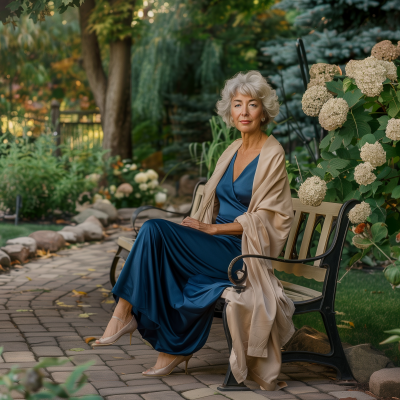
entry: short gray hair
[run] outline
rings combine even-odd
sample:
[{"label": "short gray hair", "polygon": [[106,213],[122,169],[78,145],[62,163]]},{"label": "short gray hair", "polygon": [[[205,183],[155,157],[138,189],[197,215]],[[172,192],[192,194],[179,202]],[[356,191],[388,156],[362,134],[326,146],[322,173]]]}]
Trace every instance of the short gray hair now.
[{"label": "short gray hair", "polygon": [[248,95],[260,100],[262,104],[265,120],[261,125],[269,124],[279,113],[279,103],[276,93],[261,74],[259,71],[253,70],[246,73],[239,72],[232,78],[226,81],[223,89],[221,92],[221,99],[217,102],[216,109],[218,115],[220,115],[228,127],[234,126],[231,120],[231,101],[233,96],[237,93]]}]

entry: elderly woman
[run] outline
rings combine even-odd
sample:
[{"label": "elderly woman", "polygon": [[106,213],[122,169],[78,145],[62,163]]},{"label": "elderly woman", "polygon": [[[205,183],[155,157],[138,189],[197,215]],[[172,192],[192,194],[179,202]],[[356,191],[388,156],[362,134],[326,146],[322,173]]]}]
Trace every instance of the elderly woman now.
[{"label": "elderly woman", "polygon": [[261,254],[276,257],[280,254],[289,231],[293,215],[290,191],[285,166],[284,150],[273,136],[266,136],[262,128],[278,114],[279,106],[276,94],[258,71],[251,71],[245,74],[239,73],[226,82],[216,109],[227,125],[236,127],[241,133],[242,138],[235,141],[222,155],[211,178],[206,184],[202,203],[194,218],[187,217],[179,224],[159,219],[147,221],[143,225],[113,291],[118,304],[102,338],[96,341],[95,346],[112,345],[123,335],[137,330],[160,353],[155,366],[144,372],[145,376],[164,376],[170,374],[175,367],[186,360],[186,365],[194,353],[202,348],[206,341],[211,327],[215,303],[222,293],[228,303],[227,316],[233,340],[233,350],[230,357],[232,371],[239,383],[249,377],[268,390],[274,390],[281,363],[280,349],[293,332],[292,316],[294,309],[293,304],[286,296],[270,265],[256,259],[246,259],[249,272],[245,290],[241,293],[228,289],[232,285],[228,279],[227,268],[232,259],[242,254]]}]

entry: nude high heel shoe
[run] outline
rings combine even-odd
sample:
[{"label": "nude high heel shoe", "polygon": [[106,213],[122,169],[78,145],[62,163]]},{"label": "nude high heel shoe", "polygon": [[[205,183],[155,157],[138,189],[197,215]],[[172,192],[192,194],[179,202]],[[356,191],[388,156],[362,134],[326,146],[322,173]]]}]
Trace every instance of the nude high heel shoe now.
[{"label": "nude high heel shoe", "polygon": [[[104,338],[99,339],[99,343],[94,343],[92,344],[92,348],[98,347],[101,346],[107,346],[112,345],[116,342],[124,335],[127,333],[130,333],[130,345],[133,332],[137,329],[137,322],[134,316],[133,315],[131,321],[115,334],[111,336]],[[119,318],[115,316],[111,317],[114,318],[118,320],[123,323],[125,322]]]},{"label": "nude high heel shoe", "polygon": [[181,363],[185,361],[186,362],[185,369],[185,373],[188,374],[187,367],[188,367],[188,363],[191,358],[193,355],[183,356],[177,356],[170,364],[165,367],[158,369],[153,368],[155,367],[151,367],[149,371],[145,371],[141,373],[145,376],[153,377],[158,376],[166,376],[170,374],[173,370],[176,367]]}]

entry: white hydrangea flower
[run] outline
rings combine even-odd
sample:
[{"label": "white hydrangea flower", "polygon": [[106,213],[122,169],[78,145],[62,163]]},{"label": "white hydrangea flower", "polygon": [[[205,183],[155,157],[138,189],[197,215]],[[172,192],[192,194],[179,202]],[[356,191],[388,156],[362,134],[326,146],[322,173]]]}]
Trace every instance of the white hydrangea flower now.
[{"label": "white hydrangea flower", "polygon": [[381,66],[385,68],[386,72],[386,77],[392,81],[397,81],[397,68],[395,64],[393,62],[389,61],[381,60],[377,60],[377,61]]},{"label": "white hydrangea flower", "polygon": [[148,188],[148,184],[144,183],[142,183],[139,185],[139,189],[142,191],[146,191]]},{"label": "white hydrangea flower", "polygon": [[316,176],[314,176],[307,179],[301,185],[299,189],[298,194],[300,200],[302,204],[313,206],[315,207],[320,205],[323,201],[325,197],[327,189],[326,182]]},{"label": "white hydrangea flower", "polygon": [[340,98],[332,98],[323,105],[319,114],[319,122],[322,127],[328,131],[332,131],[341,127],[345,123],[349,109],[348,103],[344,99]]},{"label": "white hydrangea flower", "polygon": [[167,194],[162,192],[159,192],[155,194],[155,202],[161,204],[159,203],[164,204],[166,202],[167,198]]},{"label": "white hydrangea flower", "polygon": [[156,188],[159,184],[158,180],[156,179],[154,179],[148,183],[148,186],[152,189]]},{"label": "white hydrangea flower", "polygon": [[357,225],[362,223],[366,221],[369,216],[370,216],[372,211],[370,205],[364,201],[362,202],[351,209],[348,215],[351,222],[352,223]]},{"label": "white hydrangea flower", "polygon": [[130,165],[129,170],[133,171],[137,169],[137,165],[133,163],[134,164]]},{"label": "white hydrangea flower", "polygon": [[375,59],[375,58],[371,56],[358,62],[353,70],[355,82],[358,87],[362,93],[369,97],[373,97],[377,96],[383,91],[383,87],[382,83],[385,81],[387,73],[386,68],[380,64],[379,60]]},{"label": "white hydrangea flower", "polygon": [[98,201],[103,200],[103,196],[97,193],[97,195],[96,193],[93,197],[93,203],[96,203]]},{"label": "white hydrangea flower", "polygon": [[356,182],[360,185],[367,185],[373,183],[376,179],[376,175],[371,172],[375,169],[369,162],[365,162],[356,166],[354,172],[354,178]]},{"label": "white hydrangea flower", "polygon": [[140,193],[136,193],[135,196],[137,198],[141,198],[141,194]]},{"label": "white hydrangea flower", "polygon": [[367,244],[362,244],[357,242],[357,239],[365,239],[364,235],[358,234],[354,236],[353,235],[352,241],[353,245],[358,248],[361,249],[365,249],[369,247],[370,247],[371,243]]},{"label": "white hydrangea flower", "polygon": [[92,174],[86,176],[86,179],[91,181],[95,183],[96,183],[100,180],[101,176],[101,175],[96,173],[92,173]]},{"label": "white hydrangea flower", "polygon": [[326,87],[317,85],[318,86],[313,86],[306,90],[302,98],[302,108],[305,114],[312,117],[317,117],[322,107],[328,100],[333,98],[333,94],[329,93]]},{"label": "white hydrangea flower", "polygon": [[124,197],[125,195],[124,193],[120,192],[116,192],[114,196],[115,198],[120,199]]},{"label": "white hydrangea flower", "polygon": [[367,143],[365,143],[361,148],[360,155],[362,160],[365,162],[369,162],[373,167],[377,167],[382,165],[386,163],[386,153],[381,145],[378,141],[373,144]]},{"label": "white hydrangea flower", "polygon": [[144,183],[148,181],[149,179],[148,174],[143,172],[139,172],[135,177],[134,179],[136,183]]},{"label": "white hydrangea flower", "polygon": [[400,140],[400,119],[397,119],[393,118],[389,120],[386,129],[386,137],[387,137],[392,140],[396,141]]},{"label": "white hydrangea flower", "polygon": [[357,70],[357,66],[360,61],[361,60],[350,60],[347,64],[345,68],[346,75],[351,78],[355,78],[355,75]]},{"label": "white hydrangea flower", "polygon": [[146,173],[148,177],[149,180],[154,180],[158,179],[158,173],[152,169],[150,169],[146,171]]},{"label": "white hydrangea flower", "polygon": [[113,194],[115,193],[117,189],[115,185],[111,185],[109,188],[109,192],[112,194]]}]

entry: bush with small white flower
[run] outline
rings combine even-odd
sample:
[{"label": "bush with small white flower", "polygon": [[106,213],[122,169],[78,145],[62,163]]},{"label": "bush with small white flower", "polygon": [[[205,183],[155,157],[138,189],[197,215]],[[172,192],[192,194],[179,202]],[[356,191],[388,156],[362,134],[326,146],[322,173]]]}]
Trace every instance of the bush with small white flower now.
[{"label": "bush with small white flower", "polygon": [[400,55],[400,47],[386,40],[373,46],[372,55],[362,60],[350,60],[344,69],[347,75],[343,75],[336,65],[316,64],[310,70],[311,82],[303,97],[303,110],[307,115],[317,117],[322,127],[328,131],[320,143],[321,158],[317,163],[317,167],[304,172],[306,176],[313,175],[302,184],[298,192],[300,200],[306,205],[317,206],[323,201],[342,203],[351,199],[363,200],[349,214],[350,222],[355,225],[349,232],[348,243],[352,244],[353,253],[349,257],[349,266],[369,254],[385,266],[384,275],[394,288],[400,284],[400,144],[400,63],[397,59]]}]

